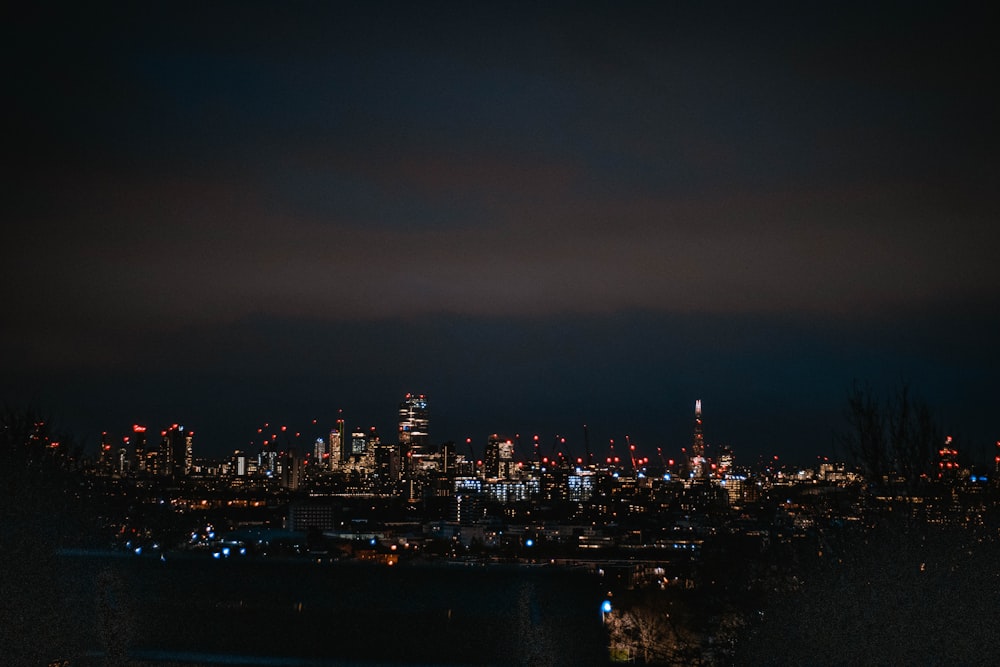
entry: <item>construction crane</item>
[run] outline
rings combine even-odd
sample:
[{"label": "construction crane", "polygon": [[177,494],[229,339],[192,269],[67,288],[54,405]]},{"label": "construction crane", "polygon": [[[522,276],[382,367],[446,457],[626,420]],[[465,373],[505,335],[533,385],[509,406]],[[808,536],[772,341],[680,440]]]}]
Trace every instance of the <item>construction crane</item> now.
[{"label": "construction crane", "polygon": [[631,441],[629,435],[626,435],[626,443],[628,444],[630,457],[632,464],[633,472],[638,472],[635,455],[635,445]]}]

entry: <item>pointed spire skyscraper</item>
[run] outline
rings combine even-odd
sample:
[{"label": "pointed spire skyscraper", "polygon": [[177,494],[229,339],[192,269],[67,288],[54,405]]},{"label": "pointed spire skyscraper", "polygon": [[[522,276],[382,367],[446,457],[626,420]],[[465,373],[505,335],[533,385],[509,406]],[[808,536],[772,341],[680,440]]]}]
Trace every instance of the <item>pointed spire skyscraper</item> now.
[{"label": "pointed spire skyscraper", "polygon": [[695,400],[695,416],[693,438],[691,449],[691,454],[689,460],[689,476],[693,478],[702,478],[707,476],[708,471],[707,462],[705,458],[705,446],[703,432],[701,404],[701,399]]}]

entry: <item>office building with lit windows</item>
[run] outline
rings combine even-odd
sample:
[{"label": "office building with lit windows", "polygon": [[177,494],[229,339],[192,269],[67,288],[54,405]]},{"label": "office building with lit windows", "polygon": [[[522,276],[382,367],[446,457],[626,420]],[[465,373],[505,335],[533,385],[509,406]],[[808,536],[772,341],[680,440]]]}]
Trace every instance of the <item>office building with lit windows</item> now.
[{"label": "office building with lit windows", "polygon": [[429,422],[427,402],[426,398],[423,394],[417,395],[408,393],[399,407],[399,443],[405,445],[420,448],[429,445]]},{"label": "office building with lit windows", "polygon": [[491,434],[488,440],[484,457],[484,474],[487,479],[505,479],[510,478],[515,467],[514,454],[514,443],[510,438],[497,434]]},{"label": "office building with lit windows", "polygon": [[177,478],[189,475],[193,464],[193,432],[186,431],[183,425],[173,424],[167,429],[161,432],[161,442],[159,454],[160,462],[159,473],[165,477]]}]

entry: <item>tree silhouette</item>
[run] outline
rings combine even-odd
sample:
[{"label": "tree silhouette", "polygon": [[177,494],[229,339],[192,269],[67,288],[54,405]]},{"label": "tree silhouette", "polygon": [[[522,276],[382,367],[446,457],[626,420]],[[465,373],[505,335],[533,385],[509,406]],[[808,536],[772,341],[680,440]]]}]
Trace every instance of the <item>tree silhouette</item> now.
[{"label": "tree silhouette", "polygon": [[70,650],[60,596],[53,574],[60,571],[55,556],[60,534],[64,532],[71,496],[66,484],[69,465],[65,452],[70,442],[53,434],[52,423],[33,410],[19,410],[7,407],[0,414],[0,562],[4,563],[0,571],[0,652],[6,664],[45,664],[52,659],[66,658]]},{"label": "tree silhouette", "polygon": [[6,407],[0,412],[0,561],[0,655],[4,664],[41,665],[75,660],[94,635],[95,615],[86,608],[68,608],[67,589],[92,583],[89,579],[73,580],[58,552],[61,547],[75,545],[92,530],[91,521],[98,514],[76,463],[79,452],[75,439],[55,428],[52,420],[35,410]]},{"label": "tree silhouette", "polygon": [[880,400],[868,385],[855,382],[848,395],[845,415],[847,430],[839,435],[839,440],[852,462],[860,467],[867,481],[876,487],[883,487],[891,476],[899,477],[909,492],[915,492],[933,473],[934,452],[943,439],[941,430],[935,422],[930,407],[921,399],[914,397],[907,383],[900,384],[888,400]]}]

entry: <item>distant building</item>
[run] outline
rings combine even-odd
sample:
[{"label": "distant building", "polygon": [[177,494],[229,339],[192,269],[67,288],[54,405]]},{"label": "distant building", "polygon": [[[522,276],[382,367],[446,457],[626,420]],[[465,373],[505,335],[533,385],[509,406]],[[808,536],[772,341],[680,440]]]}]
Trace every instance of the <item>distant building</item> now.
[{"label": "distant building", "polygon": [[344,460],[344,420],[338,419],[336,427],[330,431],[328,442],[329,466],[330,470],[335,471],[339,470]]},{"label": "distant building", "polygon": [[159,454],[160,462],[159,473],[163,476],[175,479],[190,474],[193,463],[193,432],[185,431],[184,426],[175,423],[161,433],[161,442]]},{"label": "distant building", "polygon": [[590,499],[594,492],[594,472],[587,470],[579,470],[567,476],[567,498],[572,501],[586,501]]},{"label": "distant building", "polygon": [[408,393],[399,407],[399,443],[418,449],[429,445],[429,419],[427,401],[423,394],[417,395]]},{"label": "distant building", "polygon": [[375,470],[376,451],[381,442],[375,427],[373,425],[368,432],[359,427],[352,431],[348,453],[342,466],[342,470],[355,472],[362,475],[371,475]]},{"label": "distant building", "polygon": [[510,478],[515,467],[514,456],[514,443],[510,438],[497,434],[491,434],[488,439],[484,459],[484,474],[487,479],[505,479]]},{"label": "distant building", "polygon": [[133,434],[130,439],[133,455],[133,468],[137,473],[146,472],[146,433],[147,429],[144,425],[133,424],[132,428]]},{"label": "distant building", "polygon": [[938,452],[938,479],[954,479],[958,478],[961,470],[958,459],[958,451],[954,446],[952,436],[947,436],[944,444]]},{"label": "distant building", "polygon": [[723,446],[719,455],[716,473],[720,478],[724,477],[732,472],[735,464],[735,456],[731,447],[727,446]]},{"label": "distant building", "polygon": [[486,481],[482,486],[484,495],[495,502],[504,503],[512,503],[526,501],[540,493],[540,481],[536,479],[517,480],[497,479]]},{"label": "distant building", "polygon": [[384,443],[378,442],[374,448],[374,468],[373,473],[381,482],[397,482],[401,480],[403,475],[406,456],[403,445],[392,443]]},{"label": "distant building", "polygon": [[106,432],[102,432],[100,444],[100,452],[98,464],[101,474],[110,475],[115,470],[115,452],[112,443],[112,437]]},{"label": "distant building", "polygon": [[282,463],[281,476],[281,485],[290,490],[298,490],[302,482],[302,466],[303,460],[299,451],[294,446],[284,454]]},{"label": "distant building", "polygon": [[249,474],[248,465],[248,457],[245,452],[237,450],[234,453],[229,462],[229,468],[230,474],[234,476],[243,477]]},{"label": "distant building", "polygon": [[297,532],[306,532],[310,530],[331,531],[337,528],[338,513],[335,505],[328,502],[306,501],[298,501],[290,504],[288,510],[288,529]]},{"label": "distant building", "polygon": [[361,427],[357,427],[354,431],[352,431],[350,443],[350,456],[363,456],[366,452],[368,440],[367,435]]},{"label": "distant building", "polygon": [[701,404],[701,399],[695,401],[695,416],[693,436],[691,451],[688,461],[688,475],[692,478],[703,478],[708,476],[708,468],[707,461],[705,457],[705,445],[703,431]]},{"label": "distant building", "polygon": [[328,454],[327,443],[323,438],[317,438],[314,443],[313,458],[313,465],[320,468],[327,460]]}]

